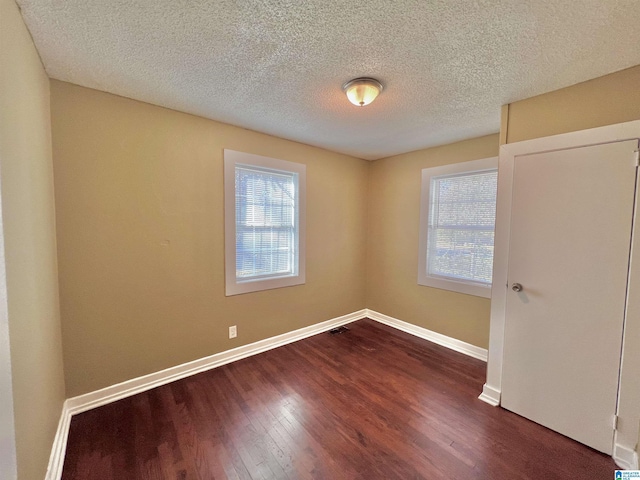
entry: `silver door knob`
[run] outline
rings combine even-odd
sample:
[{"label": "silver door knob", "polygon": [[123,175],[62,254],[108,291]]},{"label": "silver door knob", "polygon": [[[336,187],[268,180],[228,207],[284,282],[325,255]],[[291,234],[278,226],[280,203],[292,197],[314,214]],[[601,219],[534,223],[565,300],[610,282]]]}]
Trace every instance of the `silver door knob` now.
[{"label": "silver door knob", "polygon": [[523,289],[522,285],[518,283],[513,283],[511,287],[514,292],[521,292]]}]

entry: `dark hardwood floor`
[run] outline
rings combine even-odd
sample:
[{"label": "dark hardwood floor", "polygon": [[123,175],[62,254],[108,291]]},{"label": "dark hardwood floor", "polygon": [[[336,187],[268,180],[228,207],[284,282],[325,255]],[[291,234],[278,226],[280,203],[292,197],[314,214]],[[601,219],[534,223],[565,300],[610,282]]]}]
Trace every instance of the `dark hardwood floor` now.
[{"label": "dark hardwood floor", "polygon": [[63,480],[138,479],[454,479],[536,479],[613,479],[615,463],[608,457],[501,408],[494,408],[477,399],[485,377],[486,364],[367,319],[349,325],[350,331],[338,335],[322,334],[175,382],[78,415],[72,418],[63,476]]}]

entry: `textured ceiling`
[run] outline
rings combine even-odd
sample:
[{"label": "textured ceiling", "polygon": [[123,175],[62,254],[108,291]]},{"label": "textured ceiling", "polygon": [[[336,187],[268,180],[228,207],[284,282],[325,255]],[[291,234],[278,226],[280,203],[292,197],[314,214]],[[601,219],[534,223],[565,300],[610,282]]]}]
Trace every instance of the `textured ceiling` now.
[{"label": "textured ceiling", "polygon": [[[640,44],[637,33],[640,17],[640,1],[591,0],[579,1],[535,0],[370,0],[365,2],[332,0],[112,0],[17,0],[50,77],[368,159],[373,159],[499,131],[500,105],[640,64]],[[345,81],[360,76],[376,77],[386,88],[374,103],[361,109],[350,104],[340,88]]]}]

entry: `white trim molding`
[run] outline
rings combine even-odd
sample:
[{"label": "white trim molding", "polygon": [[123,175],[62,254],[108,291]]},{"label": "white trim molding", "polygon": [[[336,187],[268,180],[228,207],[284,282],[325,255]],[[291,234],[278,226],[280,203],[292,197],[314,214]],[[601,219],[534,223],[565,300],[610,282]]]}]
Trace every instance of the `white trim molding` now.
[{"label": "white trim molding", "polygon": [[630,122],[568,133],[503,145],[500,147],[497,203],[493,279],[490,326],[490,337],[487,379],[487,384],[500,393],[501,387],[506,296],[510,231],[513,165],[516,156],[613,142],[634,139],[640,137],[640,120]]},{"label": "white trim molding", "polygon": [[366,317],[405,332],[466,355],[486,362],[488,353],[486,349],[462,341],[415,325],[366,308]]},{"label": "white trim molding", "polygon": [[70,424],[72,415],[69,408],[68,400],[64,402],[61,415],[54,440],[45,479],[46,480],[59,480],[62,475],[63,469]]},{"label": "white trim molding", "polygon": [[484,361],[487,361],[487,350],[470,344],[394,318],[369,309],[364,309],[352,313],[283,334],[225,351],[129,380],[92,392],[68,399],[65,404],[72,415],[86,411],[148,390],[193,375],[297,341],[361,319],[368,318],[453,350]]},{"label": "white trim molding", "polygon": [[612,456],[616,464],[620,467],[626,470],[639,470],[638,453],[632,449],[621,445],[617,443],[614,443],[613,454]]},{"label": "white trim molding", "polygon": [[46,480],[59,480],[62,475],[70,424],[72,416],[163,385],[254,355],[312,336],[366,317],[366,308],[352,313],[296,330],[232,349],[126,381],[92,392],[74,397],[65,401],[54,441],[47,471]]},{"label": "white trim molding", "polygon": [[338,326],[344,325],[366,317],[366,309],[352,313],[319,323],[212,355],[153,373],[129,380],[89,393],[71,398],[67,401],[72,414],[83,412],[151,389],[187,377],[288,344],[326,331]]},{"label": "white trim molding", "polygon": [[[506,308],[507,282],[513,173],[514,169],[514,159],[518,156],[631,140],[640,138],[640,120],[508,144],[500,146],[493,282],[490,321],[490,334],[487,379],[480,399],[493,405],[499,404],[501,396]],[[636,197],[636,217],[633,230],[629,282],[627,294],[628,299],[623,344],[621,370],[618,392],[617,414],[620,420],[620,427],[615,431],[614,460],[621,466],[638,467],[638,456],[635,450],[638,440],[638,425],[640,421],[640,394],[638,370],[640,351],[629,344],[640,331],[640,263],[635,258],[640,250],[640,224],[637,220],[640,198]]]},{"label": "white trim molding", "polygon": [[491,387],[485,383],[483,386],[483,390],[478,398],[482,401],[490,405],[495,406],[500,406],[500,395],[501,397],[500,391],[495,389]]},{"label": "white trim molding", "polygon": [[368,309],[364,309],[296,330],[179,365],[129,380],[92,392],[74,397],[65,401],[54,441],[47,472],[46,480],[59,480],[62,475],[69,429],[72,416],[163,385],[254,355],[309,337],[358,320],[368,318],[434,343],[483,361],[487,360],[487,350]]},{"label": "white trim molding", "polygon": [[[228,296],[277,288],[294,286],[304,284],[306,280],[306,262],[305,258],[306,244],[306,164],[298,163],[253,154],[224,149],[224,224],[225,246],[225,295]],[[256,169],[264,173],[274,173],[288,176],[294,184],[294,211],[292,222],[294,233],[291,268],[288,273],[272,274],[241,279],[237,277],[236,265],[237,243],[237,224],[236,219],[238,215],[236,201],[236,173],[238,167]]]},{"label": "white trim molding", "polygon": [[[485,284],[474,281],[438,275],[431,275],[428,270],[429,259],[433,252],[429,250],[430,238],[430,227],[433,223],[432,214],[438,208],[432,204],[439,202],[432,190],[433,183],[442,177],[447,177],[467,175],[475,175],[485,173],[497,173],[498,165],[498,157],[491,157],[482,159],[427,168],[423,169],[421,173],[421,193],[420,206],[418,274],[417,283],[420,285],[452,291],[487,298],[491,297],[491,282]],[[487,228],[493,232],[493,226]]]}]

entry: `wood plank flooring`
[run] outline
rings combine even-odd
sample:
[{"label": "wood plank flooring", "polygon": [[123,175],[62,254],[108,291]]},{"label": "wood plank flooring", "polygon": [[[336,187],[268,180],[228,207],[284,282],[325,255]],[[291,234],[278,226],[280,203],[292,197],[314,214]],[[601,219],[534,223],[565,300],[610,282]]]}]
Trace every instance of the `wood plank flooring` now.
[{"label": "wood plank flooring", "polygon": [[63,476],[63,480],[276,479],[490,479],[571,479],[612,480],[615,463],[608,457],[501,408],[494,408],[478,400],[485,376],[486,364],[367,319],[350,324],[348,332],[338,335],[320,334],[72,417]]}]

